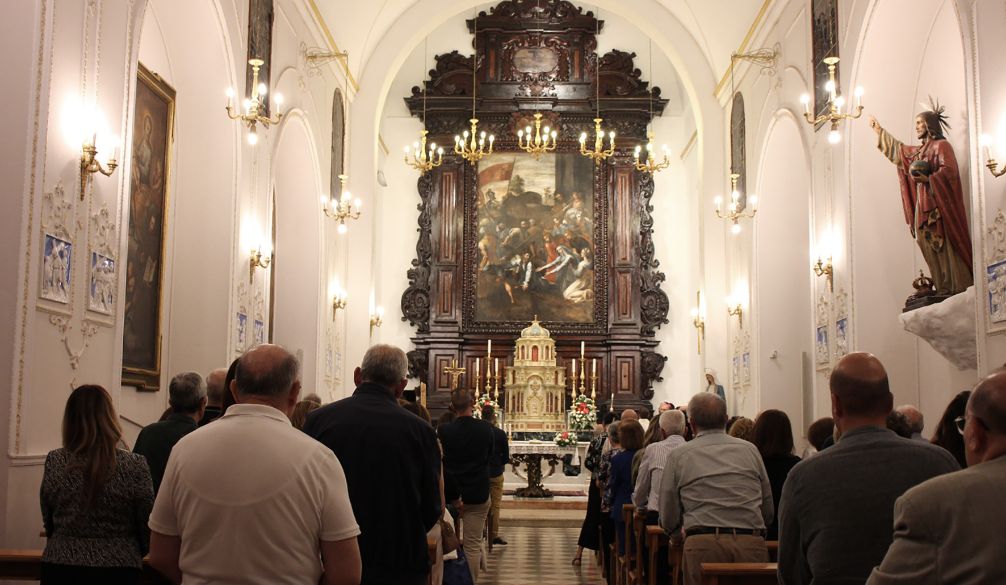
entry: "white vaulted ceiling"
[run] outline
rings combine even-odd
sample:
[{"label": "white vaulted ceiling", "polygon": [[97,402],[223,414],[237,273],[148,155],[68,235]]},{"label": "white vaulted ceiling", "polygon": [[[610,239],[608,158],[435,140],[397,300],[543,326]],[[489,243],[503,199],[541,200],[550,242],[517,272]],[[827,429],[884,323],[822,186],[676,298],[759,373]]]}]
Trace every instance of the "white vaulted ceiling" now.
[{"label": "white vaulted ceiling", "polygon": [[[729,66],[731,52],[737,50],[755,19],[774,0],[658,0],[661,7],[672,15],[692,36],[704,54],[707,66],[718,80]],[[405,11],[417,4],[421,5],[425,0],[306,0],[316,6],[340,49],[349,51],[349,62],[351,73],[357,80],[361,79],[370,57],[379,43],[396,41],[385,38],[385,34]],[[618,0],[618,6],[629,21],[644,22],[651,16],[642,11],[635,13],[625,11],[636,0]],[[414,23],[418,27],[442,22],[448,17],[435,11],[427,14],[428,23]],[[457,0],[460,8],[475,4],[467,0]],[[606,2],[594,0],[584,7],[595,4],[604,9]],[[486,9],[497,4],[480,2],[479,9]]]}]

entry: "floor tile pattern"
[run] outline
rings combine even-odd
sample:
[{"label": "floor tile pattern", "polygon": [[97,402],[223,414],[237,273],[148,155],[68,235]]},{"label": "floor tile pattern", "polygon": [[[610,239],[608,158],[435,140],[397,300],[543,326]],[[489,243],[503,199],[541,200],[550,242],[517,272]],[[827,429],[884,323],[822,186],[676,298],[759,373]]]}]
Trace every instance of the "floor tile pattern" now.
[{"label": "floor tile pattern", "polygon": [[493,552],[488,557],[488,571],[480,576],[479,585],[603,585],[604,581],[591,550],[584,550],[582,566],[576,568],[570,564],[576,550],[576,544],[580,530],[579,525],[566,522],[528,522],[503,520],[501,534],[509,543],[504,546],[494,546]]}]

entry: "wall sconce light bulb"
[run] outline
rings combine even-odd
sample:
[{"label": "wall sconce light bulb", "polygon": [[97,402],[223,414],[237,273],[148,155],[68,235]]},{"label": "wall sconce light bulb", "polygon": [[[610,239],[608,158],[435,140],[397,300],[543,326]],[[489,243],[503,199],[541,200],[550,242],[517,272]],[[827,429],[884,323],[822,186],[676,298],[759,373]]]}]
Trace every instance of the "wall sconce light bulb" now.
[{"label": "wall sconce light bulb", "polygon": [[267,87],[265,83],[263,82],[258,85],[258,94],[260,97],[266,95],[267,91]]},{"label": "wall sconce light bulb", "polygon": [[337,228],[337,232],[341,235],[346,233],[347,229],[346,225],[344,223],[340,223]]},{"label": "wall sconce light bulb", "polygon": [[490,145],[494,142],[495,136],[492,134],[490,134],[488,138],[489,138]]},{"label": "wall sconce light bulb", "polygon": [[690,311],[690,314],[693,319],[699,316],[699,310],[697,307],[693,307]]},{"label": "wall sconce light bulb", "polygon": [[225,92],[227,98],[230,99],[234,97],[235,93],[233,87],[228,87]]},{"label": "wall sconce light bulb", "polygon": [[579,141],[581,143],[585,143],[587,136],[588,135],[584,132],[580,134]]},{"label": "wall sconce light bulb", "polygon": [[258,141],[258,137],[257,133],[254,129],[249,131],[247,138],[249,145],[253,146],[257,145]]},{"label": "wall sconce light bulb", "polygon": [[835,103],[835,107],[839,109],[843,108],[845,104],[845,100],[844,96],[840,96],[836,98]]},{"label": "wall sconce light bulb", "polygon": [[865,92],[863,87],[861,86],[856,86],[854,93],[855,97],[860,98],[864,95]]},{"label": "wall sconce light bulb", "polygon": [[805,105],[809,104],[810,100],[810,98],[809,94],[805,93],[800,96],[800,100],[801,104]]},{"label": "wall sconce light bulb", "polygon": [[831,130],[828,135],[828,140],[830,144],[837,144],[841,142],[841,133],[837,130]]},{"label": "wall sconce light bulb", "polygon": [[360,210],[362,202],[359,198],[355,198],[353,202],[354,208],[358,211]]},{"label": "wall sconce light bulb", "polygon": [[752,207],[756,207],[758,204],[758,197],[755,195],[753,195],[749,197],[749,201],[751,202],[752,206]]},{"label": "wall sconce light bulb", "polygon": [[834,92],[836,88],[836,84],[834,80],[829,80],[825,85],[825,89],[830,92]]},{"label": "wall sconce light bulb", "polygon": [[723,202],[723,198],[720,196],[716,196],[714,199],[714,203],[717,207],[721,206]]},{"label": "wall sconce light bulb", "polygon": [[737,235],[741,232],[741,228],[740,224],[736,223],[733,223],[731,227],[731,232],[733,235]]},{"label": "wall sconce light bulb", "polygon": [[277,107],[281,107],[284,102],[284,96],[280,93],[277,92],[274,96],[274,102]]}]

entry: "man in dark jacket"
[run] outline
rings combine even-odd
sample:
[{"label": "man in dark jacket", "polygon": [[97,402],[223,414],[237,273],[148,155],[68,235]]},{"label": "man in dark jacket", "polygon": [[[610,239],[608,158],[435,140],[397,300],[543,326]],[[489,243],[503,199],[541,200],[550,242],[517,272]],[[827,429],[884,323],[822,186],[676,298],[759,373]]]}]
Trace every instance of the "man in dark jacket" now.
[{"label": "man in dark jacket", "polygon": [[491,503],[489,516],[491,520],[490,525],[491,529],[490,539],[494,545],[505,545],[508,543],[499,534],[500,511],[504,485],[504,476],[505,467],[509,462],[510,458],[508,441],[506,433],[497,426],[497,416],[492,406],[484,406],[482,410],[482,419],[490,424],[494,439],[494,448],[489,467],[490,485],[490,495]]},{"label": "man in dark jacket", "polygon": [[165,419],[144,427],[140,432],[134,445],[133,452],[144,456],[147,460],[150,469],[155,495],[160,486],[171,450],[180,439],[197,428],[197,423],[203,416],[207,402],[206,393],[206,386],[201,376],[194,372],[186,372],[176,375],[171,381],[169,387],[169,405],[172,411]]},{"label": "man in dark jacket", "polygon": [[458,493],[447,494],[451,501],[459,500],[463,521],[463,547],[472,576],[473,582],[477,583],[481,557],[481,539],[490,506],[490,480],[489,467],[494,448],[493,429],[487,422],[473,418],[473,396],[466,390],[457,390],[452,394],[451,406],[458,417],[454,422],[439,427],[438,431],[444,451],[445,476],[451,477],[450,483],[457,486]]},{"label": "man in dark jacket", "polygon": [[303,430],[333,450],[341,463],[346,476],[350,500],[361,534],[358,539],[363,565],[361,585],[426,585],[429,569],[426,534],[442,515],[443,505],[440,489],[440,453],[434,431],[428,423],[399,406],[397,401],[406,387],[407,359],[402,349],[387,345],[375,345],[368,350],[354,376],[357,387],[352,396],[320,408],[310,414]]}]

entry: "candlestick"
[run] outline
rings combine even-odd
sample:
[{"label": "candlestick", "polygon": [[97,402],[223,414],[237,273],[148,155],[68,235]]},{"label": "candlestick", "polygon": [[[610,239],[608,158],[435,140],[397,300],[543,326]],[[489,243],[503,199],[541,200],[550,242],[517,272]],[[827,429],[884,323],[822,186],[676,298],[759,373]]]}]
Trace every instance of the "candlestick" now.
[{"label": "candlestick", "polygon": [[499,367],[499,359],[495,357],[495,362],[494,391],[497,401],[499,401],[499,384],[500,380]]},{"label": "candlestick", "polygon": [[576,388],[577,378],[577,361],[575,357],[572,361],[571,371],[572,383],[571,387],[574,392]]},{"label": "candlestick", "polygon": [[581,376],[579,390],[580,395],[585,394],[586,370],[586,361],[581,359]]},{"label": "candlestick", "polygon": [[479,388],[481,380],[480,358],[475,358],[475,368],[474,385],[475,395],[477,399],[479,395]]}]

